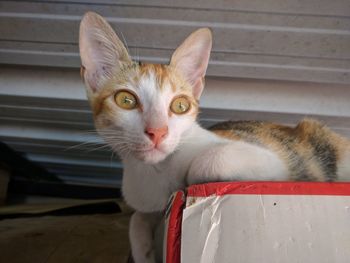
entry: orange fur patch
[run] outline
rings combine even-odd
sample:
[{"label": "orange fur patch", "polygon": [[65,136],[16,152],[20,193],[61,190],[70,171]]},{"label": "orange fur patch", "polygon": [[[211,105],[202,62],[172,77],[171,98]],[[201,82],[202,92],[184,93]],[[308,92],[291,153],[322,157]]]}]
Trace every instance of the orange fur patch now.
[{"label": "orange fur patch", "polygon": [[[128,82],[130,82],[136,86],[136,84],[143,75],[154,74],[156,78],[157,83],[156,87],[162,90],[168,84],[170,85],[171,89],[174,94],[182,94],[187,96],[191,103],[191,109],[188,114],[194,117],[198,115],[199,109],[198,101],[193,96],[192,89],[189,85],[171,66],[160,64],[140,64],[133,63],[123,69],[105,84],[101,91],[94,96],[91,100],[91,104],[94,117],[98,116],[101,113],[112,110],[105,106],[105,100],[115,92],[118,86],[124,86]],[[169,110],[169,116],[173,115]],[[142,112],[142,107],[140,109]]]},{"label": "orange fur patch", "polygon": [[165,83],[168,81],[170,82],[170,72],[167,65],[159,64],[141,64],[139,68],[140,70],[140,74],[141,76],[147,74],[152,74],[152,73],[156,76],[157,82],[158,83],[157,87],[161,89],[163,88]]},{"label": "orange fur patch", "polygon": [[214,125],[212,129],[217,135],[233,140],[242,140],[268,148],[277,153],[290,169],[290,179],[295,180],[330,181],[336,180],[337,163],[346,153],[349,148],[349,144],[348,140],[335,133],[320,123],[314,120],[306,119],[299,123],[296,127],[290,127],[271,123],[261,122],[230,122]]}]

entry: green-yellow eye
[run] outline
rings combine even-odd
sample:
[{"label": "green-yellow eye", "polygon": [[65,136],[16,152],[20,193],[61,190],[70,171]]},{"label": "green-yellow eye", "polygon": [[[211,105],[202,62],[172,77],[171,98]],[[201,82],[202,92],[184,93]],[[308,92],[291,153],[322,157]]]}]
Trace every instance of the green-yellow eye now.
[{"label": "green-yellow eye", "polygon": [[191,106],[191,103],[188,98],[184,97],[176,97],[171,103],[170,108],[173,113],[178,114],[183,114],[189,111]]},{"label": "green-yellow eye", "polygon": [[128,110],[135,109],[138,105],[138,103],[136,97],[131,93],[127,91],[120,91],[116,93],[115,98],[116,104],[120,107]]}]

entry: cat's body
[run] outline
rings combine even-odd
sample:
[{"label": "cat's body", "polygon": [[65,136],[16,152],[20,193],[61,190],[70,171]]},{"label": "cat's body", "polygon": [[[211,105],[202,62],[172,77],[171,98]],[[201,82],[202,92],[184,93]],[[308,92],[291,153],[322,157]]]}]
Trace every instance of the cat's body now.
[{"label": "cat's body", "polygon": [[215,125],[211,131],[205,130],[196,123],[196,117],[198,113],[198,102],[204,86],[204,78],[211,48],[211,32],[207,29],[198,30],[188,37],[173,54],[169,65],[142,64],[133,62],[124,46],[104,19],[93,13],[87,13],[82,21],[80,31],[80,50],[82,61],[82,74],[87,87],[87,93],[93,110],[96,128],[103,138],[121,157],[124,165],[123,194],[127,203],[136,209],[130,223],[130,238],[133,256],[136,263],[155,262],[154,233],[170,195],[177,190],[182,189],[191,184],[215,181],[258,180],[285,180],[350,181],[350,144],[348,140],[334,133],[317,122],[305,119],[294,128],[261,122],[228,122]]},{"label": "cat's body", "polygon": [[250,121],[226,122],[217,124],[211,127],[212,131],[221,136],[233,140],[241,140],[270,150],[276,153],[283,161],[288,171],[288,180],[297,181],[340,181],[349,180],[349,167],[346,161],[349,161],[349,141],[333,132],[324,125],[312,119],[306,119],[298,123],[295,127],[291,127],[265,122]]},{"label": "cat's body", "polygon": [[[348,140],[333,132],[317,121],[306,119],[294,127],[290,127],[267,122],[245,121],[219,123],[210,128],[211,131],[206,130],[195,124],[183,136],[183,141],[195,141],[195,143],[184,143],[175,152],[160,163],[155,165],[146,164],[134,158],[130,157],[124,160],[125,170],[125,175],[123,183],[123,194],[127,201],[139,211],[150,212],[163,210],[171,193],[192,184],[213,181],[237,181],[241,180],[276,181],[350,181],[350,145]],[[227,163],[223,163],[227,158]]]}]

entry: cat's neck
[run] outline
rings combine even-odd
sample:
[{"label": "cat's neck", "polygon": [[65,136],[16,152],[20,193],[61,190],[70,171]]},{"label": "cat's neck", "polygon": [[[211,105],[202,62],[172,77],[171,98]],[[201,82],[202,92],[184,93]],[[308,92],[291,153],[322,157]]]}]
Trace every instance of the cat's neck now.
[{"label": "cat's neck", "polygon": [[156,164],[147,164],[131,156],[123,159],[124,168],[123,187],[123,193],[127,202],[136,209],[140,211],[160,211],[164,208],[170,195],[177,190],[182,189],[186,187],[186,175],[191,163],[194,158],[213,145],[223,141],[224,140],[209,131],[204,129],[195,123],[191,128],[184,133],[181,142],[176,150],[163,161]]}]

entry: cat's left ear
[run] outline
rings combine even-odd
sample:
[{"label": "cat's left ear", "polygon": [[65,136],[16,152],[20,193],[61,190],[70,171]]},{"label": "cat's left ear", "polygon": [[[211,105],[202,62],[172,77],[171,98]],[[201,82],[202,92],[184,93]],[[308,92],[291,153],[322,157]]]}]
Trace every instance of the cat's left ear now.
[{"label": "cat's left ear", "polygon": [[196,99],[199,99],[204,87],[204,78],[207,68],[209,60],[211,48],[212,48],[212,34],[210,28],[201,28],[194,32],[188,37],[185,40],[175,51],[172,56],[170,64],[171,66],[175,67],[192,86],[194,95]]},{"label": "cat's left ear", "polygon": [[81,22],[80,27],[79,44],[81,60],[82,60],[82,76],[87,85],[88,91],[93,93],[99,90],[106,80],[110,78],[113,74],[117,74],[120,69],[126,64],[132,63],[129,55],[124,45],[106,20],[96,13],[92,12],[88,12],[84,16]]}]

